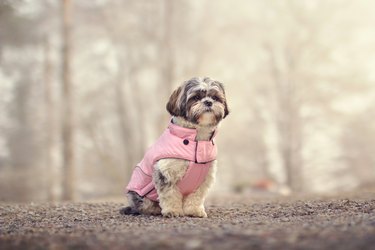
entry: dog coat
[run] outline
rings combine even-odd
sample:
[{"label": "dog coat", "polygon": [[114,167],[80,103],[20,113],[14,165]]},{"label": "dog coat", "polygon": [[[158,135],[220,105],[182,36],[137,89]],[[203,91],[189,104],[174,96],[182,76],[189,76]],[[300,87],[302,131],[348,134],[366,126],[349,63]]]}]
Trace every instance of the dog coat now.
[{"label": "dog coat", "polygon": [[191,129],[178,126],[172,123],[170,123],[168,127],[154,145],[149,148],[141,162],[137,165],[133,171],[131,179],[126,189],[128,191],[134,191],[143,197],[146,197],[154,201],[158,201],[158,195],[152,177],[157,160],[170,158],[187,160],[189,163],[188,169],[183,177],[177,184],[180,191],[183,196],[193,193],[204,181],[213,162],[216,158],[217,152],[217,148],[213,140],[217,132],[214,132],[210,140],[211,141],[197,141],[195,140],[197,133],[196,129]]}]

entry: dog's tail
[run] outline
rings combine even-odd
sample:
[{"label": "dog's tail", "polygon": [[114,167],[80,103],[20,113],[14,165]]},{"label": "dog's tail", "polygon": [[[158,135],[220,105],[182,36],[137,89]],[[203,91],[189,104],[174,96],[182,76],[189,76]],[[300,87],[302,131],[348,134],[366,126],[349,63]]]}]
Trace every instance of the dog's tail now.
[{"label": "dog's tail", "polygon": [[140,215],[139,211],[133,207],[127,206],[129,207],[124,207],[120,209],[120,214],[125,215],[132,215],[137,216],[135,215]]}]

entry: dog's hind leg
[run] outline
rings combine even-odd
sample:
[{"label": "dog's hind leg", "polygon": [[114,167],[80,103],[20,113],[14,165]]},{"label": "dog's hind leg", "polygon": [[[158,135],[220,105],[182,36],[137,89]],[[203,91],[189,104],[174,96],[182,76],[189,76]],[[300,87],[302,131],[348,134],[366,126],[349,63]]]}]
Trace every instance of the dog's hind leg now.
[{"label": "dog's hind leg", "polygon": [[137,193],[133,191],[129,191],[127,195],[128,197],[129,206],[120,209],[120,213],[126,215],[138,215],[142,214],[155,215],[160,215],[161,213],[161,209],[158,203],[150,200],[137,194]]},{"label": "dog's hind leg", "polygon": [[124,207],[120,209],[120,213],[126,215],[138,215],[140,214],[140,210],[143,203],[143,197],[142,197],[135,192],[133,191],[129,191],[127,194],[129,206],[128,207]]}]

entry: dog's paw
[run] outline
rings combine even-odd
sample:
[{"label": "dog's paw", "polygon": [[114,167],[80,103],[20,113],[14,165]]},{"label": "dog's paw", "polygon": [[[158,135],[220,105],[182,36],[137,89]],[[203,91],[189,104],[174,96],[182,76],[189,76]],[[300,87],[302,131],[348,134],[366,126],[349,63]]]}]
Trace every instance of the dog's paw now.
[{"label": "dog's paw", "polygon": [[194,217],[205,218],[207,217],[207,213],[206,213],[204,208],[203,206],[199,207],[195,207],[189,206],[188,207],[184,207],[184,214],[187,216]]},{"label": "dog's paw", "polygon": [[183,210],[182,209],[180,210],[167,209],[163,209],[162,211],[162,215],[165,217],[170,217],[168,218],[175,217],[179,217],[184,216]]},{"label": "dog's paw", "polygon": [[140,215],[139,211],[134,208],[133,208],[129,206],[130,207],[125,207],[121,208],[119,212],[121,213],[119,214],[126,215],[132,215],[137,216],[135,215]]}]

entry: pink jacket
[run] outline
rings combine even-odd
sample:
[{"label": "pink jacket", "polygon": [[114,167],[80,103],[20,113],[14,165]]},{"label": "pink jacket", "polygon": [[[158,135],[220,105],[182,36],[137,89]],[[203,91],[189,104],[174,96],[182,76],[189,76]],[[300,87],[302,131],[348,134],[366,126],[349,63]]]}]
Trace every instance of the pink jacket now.
[{"label": "pink jacket", "polygon": [[155,164],[159,159],[173,158],[182,159],[190,161],[187,171],[183,178],[177,183],[177,185],[181,193],[185,196],[195,191],[203,182],[213,162],[216,158],[217,152],[217,148],[213,141],[216,134],[215,132],[210,141],[194,141],[198,132],[194,129],[190,129],[181,127],[171,123],[154,145],[148,149],[143,159],[135,168],[130,181],[127,187],[127,191],[133,191],[154,201],[158,201],[158,196],[152,178]]}]

